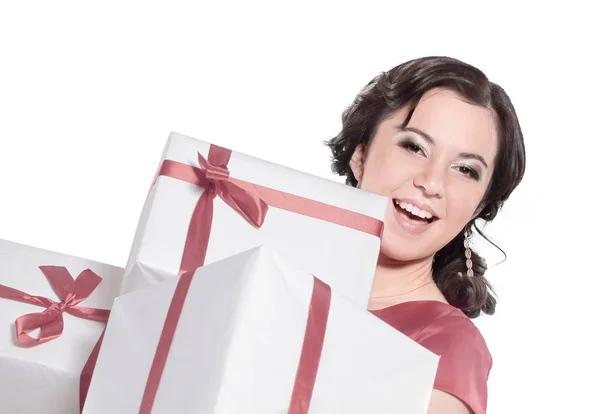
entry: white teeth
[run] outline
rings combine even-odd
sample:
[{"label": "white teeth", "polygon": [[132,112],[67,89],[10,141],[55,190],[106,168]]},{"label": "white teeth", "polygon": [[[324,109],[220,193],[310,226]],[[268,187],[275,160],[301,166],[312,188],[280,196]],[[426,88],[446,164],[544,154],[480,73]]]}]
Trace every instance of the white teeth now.
[{"label": "white teeth", "polygon": [[431,219],[433,217],[429,212],[422,210],[421,209],[419,216],[426,219]]},{"label": "white teeth", "polygon": [[399,207],[419,217],[427,219],[431,219],[433,216],[432,214],[424,210],[422,210],[411,204],[406,202],[399,202],[395,200],[394,199],[394,204],[398,207]]}]

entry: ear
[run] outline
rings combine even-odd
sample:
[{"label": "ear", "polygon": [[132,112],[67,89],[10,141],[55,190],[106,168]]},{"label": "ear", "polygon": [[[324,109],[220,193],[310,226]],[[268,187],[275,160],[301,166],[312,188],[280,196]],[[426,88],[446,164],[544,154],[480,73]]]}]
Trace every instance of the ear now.
[{"label": "ear", "polygon": [[363,144],[359,144],[355,149],[350,161],[350,167],[354,176],[358,182],[358,187],[360,187],[360,182],[361,184],[364,168],[365,149]]}]

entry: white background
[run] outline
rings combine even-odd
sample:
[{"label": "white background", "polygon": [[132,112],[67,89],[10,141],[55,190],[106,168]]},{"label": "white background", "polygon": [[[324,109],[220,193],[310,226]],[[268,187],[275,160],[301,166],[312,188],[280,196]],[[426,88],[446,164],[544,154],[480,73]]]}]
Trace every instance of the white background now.
[{"label": "white background", "polygon": [[556,6],[510,6],[504,1],[491,8],[478,3],[368,2],[358,5],[344,4],[296,5],[286,2],[221,2],[220,7],[198,2],[112,1],[1,2],[0,10],[0,238],[124,266],[139,214],[169,131],[173,130],[336,181],[329,171],[329,151],[320,143],[338,133],[341,113],[361,87],[379,72],[411,58],[434,54],[451,55],[476,65],[507,90],[519,114],[526,139],[528,158],[526,178],[487,232],[508,253],[508,260],[495,266],[503,257],[487,245],[482,249],[492,266],[488,274],[500,297],[496,315],[477,319],[495,360],[490,379],[489,413],[597,412],[598,325],[595,302],[598,289],[598,153],[598,41],[600,37],[591,7],[572,1]]}]

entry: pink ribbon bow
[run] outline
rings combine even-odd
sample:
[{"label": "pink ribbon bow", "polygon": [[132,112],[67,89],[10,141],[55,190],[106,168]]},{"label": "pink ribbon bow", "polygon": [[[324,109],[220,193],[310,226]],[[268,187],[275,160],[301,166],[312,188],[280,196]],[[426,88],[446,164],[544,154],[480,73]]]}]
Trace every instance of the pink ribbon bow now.
[{"label": "pink ribbon bow", "polygon": [[[65,267],[55,266],[40,266],[39,268],[44,274],[57,296],[61,301],[57,302],[43,296],[34,296],[7,286],[0,285],[0,298],[21,302],[46,308],[43,312],[28,314],[18,317],[15,322],[17,340],[19,344],[25,347],[30,347],[50,341],[60,336],[64,329],[63,313],[65,312],[79,318],[101,322],[107,322],[109,314],[108,310],[83,307],[76,306],[92,293],[102,280],[99,276],[89,269],[84,270],[75,281]],[[41,329],[39,338],[35,338],[26,333],[37,328]]]},{"label": "pink ribbon bow", "polygon": [[213,200],[217,195],[254,227],[261,227],[269,207],[273,207],[340,225],[381,238],[383,230],[383,222],[372,217],[299,196],[230,177],[227,167],[232,151],[213,144],[209,148],[208,161],[198,152],[199,167],[194,166],[167,159],[163,161],[155,177],[153,186],[160,175],[173,178],[205,188],[192,214],[179,270],[180,274],[191,271],[204,265],[211,230],[213,215]]},{"label": "pink ribbon bow", "polygon": [[213,200],[217,194],[227,204],[237,212],[247,221],[255,227],[260,227],[263,223],[269,206],[257,195],[229,180],[229,172],[227,168],[231,152],[213,145],[209,153],[209,159],[212,163],[204,158],[201,153],[198,153],[198,159],[200,167],[200,174],[208,180],[208,187],[206,191]]},{"label": "pink ribbon bow", "polygon": [[[197,203],[191,218],[180,264],[179,273],[184,275],[204,265],[213,219],[213,201],[217,195],[254,227],[261,227],[265,219],[269,206],[336,224],[381,238],[383,231],[383,221],[352,211],[231,177],[227,168],[232,151],[211,143],[207,160],[198,152],[199,167],[194,166],[167,159],[162,162],[152,183],[151,190],[160,175],[199,186],[205,189]],[[80,382],[80,397],[81,411],[85,401],[103,337],[102,334],[81,373]],[[297,408],[299,401],[307,399],[299,386],[290,405]],[[305,374],[301,373],[298,378],[303,378]]]},{"label": "pink ribbon bow", "polygon": [[211,145],[207,160],[198,152],[199,168],[193,167],[168,160],[164,161],[158,175],[164,175],[180,178],[205,188],[196,205],[189,224],[188,232],[180,266],[180,273],[194,270],[204,264],[210,235],[214,209],[213,202],[217,195],[249,223],[255,227],[261,227],[265,219],[269,207],[267,203],[255,192],[243,187],[237,180],[231,179],[227,167],[231,155],[231,151],[215,145]]}]

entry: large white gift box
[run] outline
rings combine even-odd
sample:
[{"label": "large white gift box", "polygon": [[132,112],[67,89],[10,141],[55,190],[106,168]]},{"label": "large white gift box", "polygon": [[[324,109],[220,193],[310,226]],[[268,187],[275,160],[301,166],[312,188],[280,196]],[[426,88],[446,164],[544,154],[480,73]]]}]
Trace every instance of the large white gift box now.
[{"label": "large white gift box", "polygon": [[6,241],[0,239],[0,412],[8,414],[78,414],[80,410],[79,392],[80,376],[85,365],[104,328],[113,301],[118,292],[124,269],[112,266]]},{"label": "large white gift box", "polygon": [[426,413],[438,363],[438,357],[373,315],[337,293],[322,281],[299,269],[267,247],[261,246],[176,277],[118,297],[114,302],[83,414],[188,414],[343,413],[347,414]]},{"label": "large white gift box", "polygon": [[314,176],[179,134],[171,133],[164,150],[155,182],[150,191],[141,215],[126,269],[121,293],[128,292],[264,244],[270,244],[276,251],[302,269],[319,276],[341,294],[363,307],[367,307],[380,246],[380,238],[388,205],[388,198],[319,177]]}]

